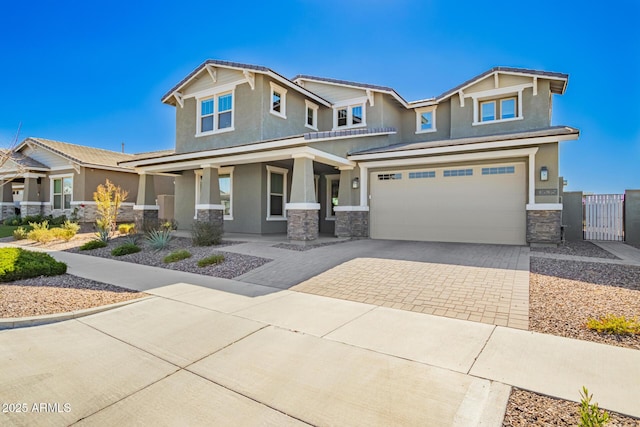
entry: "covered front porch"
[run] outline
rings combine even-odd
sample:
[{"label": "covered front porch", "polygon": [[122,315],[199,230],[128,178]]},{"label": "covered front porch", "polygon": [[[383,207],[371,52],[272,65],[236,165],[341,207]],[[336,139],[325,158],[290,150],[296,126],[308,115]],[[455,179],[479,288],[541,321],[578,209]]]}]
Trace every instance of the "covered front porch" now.
[{"label": "covered front porch", "polygon": [[[231,149],[212,150],[206,153],[191,153],[191,159],[180,159],[181,155],[168,156],[143,165],[135,165],[140,177],[135,211],[139,223],[158,219],[158,210],[152,176],[156,174],[173,175],[175,190],[174,218],[180,231],[188,231],[196,221],[204,221],[221,226],[226,235],[237,233],[248,235],[271,235],[285,237],[289,241],[314,242],[323,236],[368,237],[368,210],[365,198],[361,198],[360,171],[355,163],[339,156],[303,145],[276,149],[255,150],[249,153]],[[361,206],[360,200],[365,200],[365,205]]]}]

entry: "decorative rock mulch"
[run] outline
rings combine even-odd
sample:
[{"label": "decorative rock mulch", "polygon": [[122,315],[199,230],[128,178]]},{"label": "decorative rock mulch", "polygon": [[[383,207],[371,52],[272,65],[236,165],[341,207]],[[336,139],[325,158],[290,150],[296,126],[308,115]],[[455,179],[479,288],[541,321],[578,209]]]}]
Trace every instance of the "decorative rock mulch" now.
[{"label": "decorative rock mulch", "polygon": [[[78,247],[68,248],[69,252],[77,253],[146,265],[199,274],[225,278],[233,278],[239,276],[264,264],[271,261],[270,259],[222,251],[220,248],[240,243],[236,241],[224,241],[219,245],[209,247],[193,246],[191,240],[187,238],[174,238],[166,249],[154,252],[142,238],[138,244],[143,250],[137,253],[116,257],[111,254],[112,249],[126,242],[123,237],[111,239],[107,247],[92,250],[80,251]],[[192,256],[186,259],[171,263],[164,263],[163,259],[172,252],[181,249],[187,250]],[[215,254],[222,254],[225,258],[224,262],[200,268],[196,263],[201,259]]]},{"label": "decorative rock mulch", "polygon": [[640,317],[640,267],[623,265],[569,261],[532,257],[530,265],[530,330],[573,338],[636,349],[640,349],[640,335],[619,336],[599,333],[587,329],[585,325],[589,317],[598,318],[610,314],[629,318]]},{"label": "decorative rock mulch", "polygon": [[147,294],[67,274],[57,276],[32,278],[6,283],[0,283],[0,318],[22,317],[35,316],[67,312],[101,306],[143,297]]},{"label": "decorative rock mulch", "polygon": [[[513,388],[508,404],[502,427],[556,426],[571,427],[578,425],[579,419],[579,403],[549,397],[519,389]],[[640,426],[640,420],[614,413],[608,411],[610,416],[610,421],[607,426],[614,426],[635,427]],[[579,399],[580,390],[576,390],[576,400]],[[597,396],[593,396],[592,402],[597,402]]]},{"label": "decorative rock mulch", "polygon": [[531,248],[531,252],[535,252],[550,253],[566,255],[587,257],[591,257],[613,259],[620,259],[620,258],[592,243],[587,241],[569,241],[564,244],[557,247],[539,247]]}]

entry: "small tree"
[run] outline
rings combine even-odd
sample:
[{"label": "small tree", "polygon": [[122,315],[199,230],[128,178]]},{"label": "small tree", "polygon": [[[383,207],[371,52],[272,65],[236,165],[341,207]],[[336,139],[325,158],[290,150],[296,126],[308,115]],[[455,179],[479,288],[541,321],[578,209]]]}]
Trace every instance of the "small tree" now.
[{"label": "small tree", "polygon": [[99,230],[109,235],[116,230],[117,217],[121,204],[127,199],[128,192],[115,185],[110,181],[107,178],[105,184],[100,184],[97,189],[93,194],[93,198],[97,205],[97,217],[96,222]]}]

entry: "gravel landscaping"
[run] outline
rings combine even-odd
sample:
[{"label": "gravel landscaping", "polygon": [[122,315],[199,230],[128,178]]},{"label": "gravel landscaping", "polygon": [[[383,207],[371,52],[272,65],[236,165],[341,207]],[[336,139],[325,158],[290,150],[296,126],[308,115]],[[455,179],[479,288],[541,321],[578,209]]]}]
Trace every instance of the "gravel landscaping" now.
[{"label": "gravel landscaping", "polygon": [[[509,401],[502,427],[556,426],[571,427],[578,425],[580,403],[557,399],[519,389],[513,388]],[[610,416],[610,420],[607,426],[614,426],[635,427],[640,426],[639,420],[608,411]],[[576,399],[579,399],[580,390],[576,390]],[[594,395],[592,402],[597,402],[597,396]]]},{"label": "gravel landscaping", "polygon": [[25,317],[67,312],[101,306],[143,297],[147,294],[67,274],[63,275],[33,278],[0,284],[0,318]]},{"label": "gravel landscaping", "polygon": [[640,267],[633,266],[558,260],[531,257],[530,266],[530,329],[534,331],[636,349],[640,349],[640,335],[618,336],[598,333],[585,328],[588,317],[599,318],[607,314],[612,314],[629,318],[640,317]]},{"label": "gravel landscaping", "polygon": [[533,252],[537,252],[557,254],[576,256],[615,259],[620,259],[620,258],[592,243],[587,241],[569,241],[564,244],[557,247],[533,247],[529,250]]},{"label": "gravel landscaping", "polygon": [[[71,252],[129,262],[180,271],[231,279],[245,273],[271,261],[270,259],[222,251],[220,248],[240,243],[236,241],[223,241],[220,245],[208,247],[194,246],[189,238],[174,238],[166,249],[154,251],[141,239],[139,246],[144,250],[140,252],[116,257],[111,254],[112,249],[126,242],[123,237],[111,239],[107,247],[84,251],[80,251],[77,245],[66,250]],[[180,261],[164,264],[163,259],[172,252],[181,249],[187,250],[193,256]],[[201,267],[196,264],[200,259],[217,254],[224,255],[224,261],[219,264]]]}]

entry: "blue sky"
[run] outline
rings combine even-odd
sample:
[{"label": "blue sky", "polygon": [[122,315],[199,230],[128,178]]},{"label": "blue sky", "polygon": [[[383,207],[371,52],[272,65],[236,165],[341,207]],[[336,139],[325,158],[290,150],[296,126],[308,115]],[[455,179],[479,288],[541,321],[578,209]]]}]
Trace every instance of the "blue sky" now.
[{"label": "blue sky", "polygon": [[640,58],[640,2],[632,0],[593,4],[585,1],[491,2],[380,0],[336,1],[332,0],[219,2],[215,1],[166,2],[130,1],[93,2],[63,1],[4,2],[0,30],[0,85],[5,100],[0,107],[0,145],[9,146],[21,122],[20,138],[36,136],[119,151],[123,141],[128,153],[173,148],[174,139],[174,109],[161,103],[159,97],[207,58],[264,65],[289,78],[300,73],[392,86],[408,101],[435,96],[494,66],[511,66],[569,73],[570,77],[566,95],[554,97],[553,123],[580,128],[581,139],[562,143],[560,172],[569,182],[567,189],[601,193],[617,193],[629,188],[640,188]]}]

